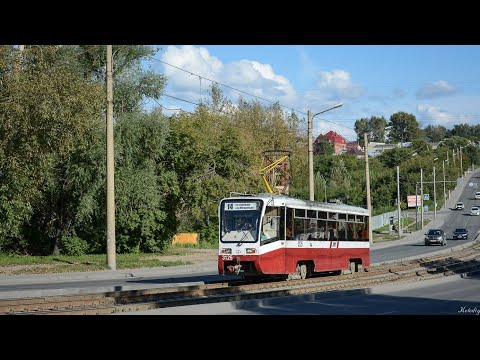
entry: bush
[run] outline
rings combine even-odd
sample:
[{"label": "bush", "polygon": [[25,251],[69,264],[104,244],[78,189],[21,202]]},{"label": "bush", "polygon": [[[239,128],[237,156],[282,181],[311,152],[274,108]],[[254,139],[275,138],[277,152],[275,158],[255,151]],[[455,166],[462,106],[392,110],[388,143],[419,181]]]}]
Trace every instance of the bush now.
[{"label": "bush", "polygon": [[89,247],[88,242],[82,239],[77,236],[63,236],[62,239],[63,248],[62,251],[63,255],[72,256],[77,256],[84,255],[87,251]]}]

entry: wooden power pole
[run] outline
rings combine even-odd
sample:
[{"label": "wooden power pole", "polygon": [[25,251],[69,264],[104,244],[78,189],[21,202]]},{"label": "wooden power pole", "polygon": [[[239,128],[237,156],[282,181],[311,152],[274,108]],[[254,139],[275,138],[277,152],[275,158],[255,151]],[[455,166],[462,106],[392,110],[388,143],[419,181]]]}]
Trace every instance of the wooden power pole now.
[{"label": "wooden power pole", "polygon": [[374,243],[373,242],[372,216],[371,200],[370,189],[369,168],[368,155],[368,142],[367,135],[368,134],[364,133],[364,139],[365,157],[366,181],[367,203],[367,207],[369,214],[368,233],[370,244]]},{"label": "wooden power pole", "polygon": [[106,65],[107,101],[107,106],[106,129],[107,137],[106,141],[107,147],[107,167],[106,171],[107,181],[107,264],[109,269],[116,270],[116,255],[115,232],[115,208],[114,185],[114,147],[113,124],[113,98],[112,55],[112,45],[107,45]]}]

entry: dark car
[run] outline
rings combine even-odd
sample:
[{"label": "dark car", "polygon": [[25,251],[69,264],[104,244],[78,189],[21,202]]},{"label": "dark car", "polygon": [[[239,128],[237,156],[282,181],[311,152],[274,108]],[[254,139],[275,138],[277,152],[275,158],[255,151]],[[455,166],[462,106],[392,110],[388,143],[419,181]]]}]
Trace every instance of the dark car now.
[{"label": "dark car", "polygon": [[453,239],[468,239],[468,230],[464,228],[458,228],[453,231]]},{"label": "dark car", "polygon": [[425,245],[429,245],[432,243],[438,243],[442,245],[447,245],[445,232],[441,229],[430,229],[425,235]]}]

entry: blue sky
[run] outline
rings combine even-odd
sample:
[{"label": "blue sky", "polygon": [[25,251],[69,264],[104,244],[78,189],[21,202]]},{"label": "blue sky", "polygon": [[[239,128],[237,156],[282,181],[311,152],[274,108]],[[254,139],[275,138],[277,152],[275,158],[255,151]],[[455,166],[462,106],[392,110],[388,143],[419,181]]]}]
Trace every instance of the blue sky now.
[{"label": "blue sky", "polygon": [[[350,140],[355,140],[354,124],[357,119],[374,116],[383,116],[388,120],[392,114],[401,111],[414,114],[422,127],[429,125],[442,125],[450,129],[456,124],[464,123],[475,125],[480,123],[480,46],[476,45],[390,45],[177,45],[159,45],[160,50],[154,57],[171,65],[151,60],[153,71],[165,74],[169,80],[164,93],[195,103],[208,97],[207,90],[211,84],[210,79],[271,101],[279,101],[286,111],[293,108],[299,117],[306,119],[306,111],[317,113],[343,102],[343,106],[314,117],[314,137],[333,129]],[[176,109],[191,110],[195,105],[165,96],[159,101],[167,115]],[[234,104],[241,94],[248,101],[254,98],[234,90],[221,86],[222,91]],[[187,73],[169,65],[176,66],[192,73]]]}]

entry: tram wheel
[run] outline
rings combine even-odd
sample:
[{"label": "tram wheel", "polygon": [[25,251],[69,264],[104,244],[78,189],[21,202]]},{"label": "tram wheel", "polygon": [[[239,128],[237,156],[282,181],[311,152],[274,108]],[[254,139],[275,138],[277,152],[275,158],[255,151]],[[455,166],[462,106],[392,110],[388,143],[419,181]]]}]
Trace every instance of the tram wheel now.
[{"label": "tram wheel", "polygon": [[351,263],[350,261],[350,270],[353,275],[356,271],[356,264],[353,260]]},{"label": "tram wheel", "polygon": [[305,279],[307,275],[307,266],[304,264],[303,263],[300,267],[300,273],[301,279]]}]

